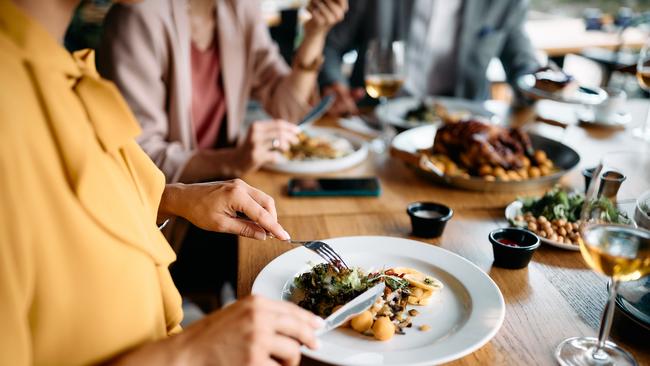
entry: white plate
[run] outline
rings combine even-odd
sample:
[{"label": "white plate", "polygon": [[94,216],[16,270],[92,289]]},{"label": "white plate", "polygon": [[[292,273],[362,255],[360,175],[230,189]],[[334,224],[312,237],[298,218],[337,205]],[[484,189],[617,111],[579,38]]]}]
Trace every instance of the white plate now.
[{"label": "white plate", "polygon": [[[518,201],[514,201],[507,206],[505,210],[505,217],[509,222],[514,220],[517,215],[522,214],[522,210],[523,202],[516,200]],[[539,236],[540,239],[543,243],[560,248],[573,251],[579,251],[580,249],[578,245],[560,243],[556,241],[552,241],[546,238]]]},{"label": "white plate", "polygon": [[[445,287],[428,306],[414,307],[421,313],[414,319],[412,328],[407,328],[405,335],[398,335],[386,342],[380,342],[347,329],[337,329],[321,336],[321,347],[315,351],[303,348],[303,354],[317,360],[337,365],[429,365],[449,362],[469,354],[478,349],[490,340],[500,328],[505,315],[505,306],[502,294],[492,279],[472,263],[456,254],[432,245],[406,239],[387,237],[369,237],[359,236],[324,240],[344,258],[349,265],[369,270],[395,266],[407,266],[432,275],[442,281]],[[320,257],[303,247],[299,247],[283,254],[267,265],[260,273],[254,283],[252,292],[274,299],[288,299],[288,290],[295,276],[310,269],[309,262],[320,262]],[[422,324],[430,324],[432,329],[426,332],[419,331],[417,327]]]},{"label": "white plate", "polygon": [[[401,97],[399,98],[391,99],[384,104],[378,106],[375,111],[376,116],[389,124],[402,129],[408,129],[419,126],[440,123],[439,119],[433,122],[423,121],[408,121],[404,119],[406,113],[420,105],[421,100],[414,97]],[[441,97],[427,97],[424,102],[429,105],[433,105],[433,103],[439,103],[447,108],[450,113],[466,111],[473,115],[480,116],[492,120],[498,119],[495,114],[487,109],[486,103],[457,98]]]},{"label": "white plate", "polygon": [[580,85],[575,85],[575,81],[560,90],[553,92],[546,91],[535,87],[536,79],[532,73],[519,76],[516,80],[516,84],[519,89],[525,95],[533,99],[547,99],[570,104],[593,105],[597,105],[603,103],[608,97],[607,93],[603,88]]},{"label": "white plate", "polygon": [[297,161],[288,160],[274,164],[268,164],[264,166],[265,169],[273,171],[295,174],[318,174],[338,171],[352,167],[364,161],[368,154],[368,144],[360,138],[339,129],[320,127],[307,127],[304,132],[312,136],[326,136],[334,138],[341,138],[346,140],[352,145],[353,151],[349,154],[339,158],[333,159],[324,159]]}]

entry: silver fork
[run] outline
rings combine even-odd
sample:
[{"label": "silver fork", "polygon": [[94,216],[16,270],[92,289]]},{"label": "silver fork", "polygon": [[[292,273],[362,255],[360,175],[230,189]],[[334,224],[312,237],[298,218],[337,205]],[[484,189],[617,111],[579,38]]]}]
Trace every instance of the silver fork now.
[{"label": "silver fork", "polygon": [[331,248],[327,243],[320,241],[301,241],[289,239],[288,242],[301,245],[306,248],[314,252],[324,259],[338,271],[342,269],[349,269],[348,265],[344,261],[338,253]]},{"label": "silver fork", "polygon": [[[344,269],[349,269],[348,265],[344,261],[327,243],[320,241],[313,240],[311,241],[301,241],[289,239],[287,240],[282,240],[291,243],[301,245],[314,252],[317,254],[332,266],[337,271]],[[246,215],[240,212],[237,212],[237,217],[241,219],[251,221]],[[267,232],[268,237],[277,239],[271,232]]]}]

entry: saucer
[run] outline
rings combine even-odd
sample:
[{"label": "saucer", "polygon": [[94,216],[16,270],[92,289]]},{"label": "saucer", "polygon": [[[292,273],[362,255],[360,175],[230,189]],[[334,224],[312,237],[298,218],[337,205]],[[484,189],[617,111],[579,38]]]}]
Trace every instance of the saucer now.
[{"label": "saucer", "polygon": [[631,122],[632,118],[631,114],[628,112],[619,111],[596,117],[594,111],[587,108],[582,108],[575,111],[579,123],[583,125],[604,128],[620,129],[623,128]]}]

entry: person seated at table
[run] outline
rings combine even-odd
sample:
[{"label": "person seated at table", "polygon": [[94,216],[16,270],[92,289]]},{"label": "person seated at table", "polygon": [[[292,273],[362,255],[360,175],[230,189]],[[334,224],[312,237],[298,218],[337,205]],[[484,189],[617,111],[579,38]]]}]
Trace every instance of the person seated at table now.
[{"label": "person seated at table", "polygon": [[[322,321],[293,304],[254,297],[243,299],[181,331],[179,324],[182,317],[180,297],[167,270],[175,255],[155,224],[169,215],[181,215],[204,229],[228,232],[264,239],[267,231],[284,240],[289,237],[277,220],[272,198],[238,180],[198,184],[165,184],[164,176],[134,140],[141,130],[128,107],[113,84],[101,78],[94,69],[94,53],[82,50],[70,56],[60,44],[75,4],[70,0],[0,0],[0,210],[0,312],[3,326],[0,335],[0,365],[277,365],[298,365],[301,345],[316,347],[314,331]],[[253,222],[237,220],[236,211],[246,214]]]},{"label": "person seated at table", "polygon": [[[105,19],[103,40],[98,51],[98,71],[105,77],[115,82],[134,112],[143,130],[139,143],[166,175],[168,182],[190,182],[241,176],[281,157],[280,151],[288,149],[290,143],[297,141],[298,128],[287,121],[295,122],[308,112],[311,99],[315,97],[318,73],[323,59],[322,54],[326,35],[330,28],[342,19],[347,8],[347,0],[314,0],[307,6],[312,18],[304,24],[304,36],[291,67],[286,64],[272,40],[257,1],[216,0],[146,0],[136,4],[120,4],[113,7]],[[246,135],[239,135],[249,97],[257,99],[275,120],[254,122]]]},{"label": "person seated at table", "polygon": [[[378,37],[382,39],[407,39],[406,65],[407,75],[403,89],[406,94],[417,96],[437,95],[482,100],[489,98],[489,82],[486,77],[486,70],[491,59],[497,57],[503,65],[509,82],[513,83],[518,76],[537,70],[539,66],[531,43],[524,29],[527,7],[527,0],[496,0],[492,1],[469,0],[358,0],[351,3],[343,21],[338,24],[329,32],[324,51],[325,59],[319,82],[324,93],[333,93],[338,97],[330,112],[335,115],[358,114],[356,102],[363,98],[365,52],[369,42]],[[358,55],[350,79],[346,80],[341,69],[343,54],[355,49]]]}]

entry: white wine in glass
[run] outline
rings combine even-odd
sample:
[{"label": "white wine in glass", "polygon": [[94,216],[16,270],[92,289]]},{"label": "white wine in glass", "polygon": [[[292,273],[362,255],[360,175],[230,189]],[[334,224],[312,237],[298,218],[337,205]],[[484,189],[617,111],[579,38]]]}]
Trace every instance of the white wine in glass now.
[{"label": "white wine in glass", "polygon": [[[637,79],[641,88],[650,93],[650,38],[648,38],[645,45],[641,50],[637,64]],[[650,143],[650,106],[649,104],[644,124],[634,129],[633,132],[634,136],[638,137]]]},{"label": "white wine in glass", "polygon": [[401,75],[389,74],[370,74],[365,77],[365,83],[366,91],[370,97],[375,99],[384,98],[390,98],[396,95],[401,89],[404,80]]},{"label": "white wine in glass", "polygon": [[556,349],[555,356],[560,365],[567,366],[637,365],[632,355],[614,343],[607,340],[611,327],[618,287],[621,282],[637,280],[650,273],[650,228],[638,224],[634,221],[639,198],[645,196],[650,188],[650,153],[645,147],[639,150],[607,153],[594,173],[580,215],[582,223],[581,232],[583,240],[580,245],[580,251],[587,265],[594,270],[610,278],[609,295],[602,317],[598,337],[572,337],[560,343]]},{"label": "white wine in glass", "polygon": [[[392,41],[375,39],[369,42],[365,57],[365,83],[366,91],[371,98],[378,99],[380,104],[384,104],[388,98],[395,96],[400,90],[404,82],[405,76],[405,45],[403,41]],[[371,145],[377,153],[384,153],[386,149],[395,133],[395,131],[387,125],[384,119],[379,116],[378,121],[381,128],[381,132],[380,136],[372,141]]]}]

